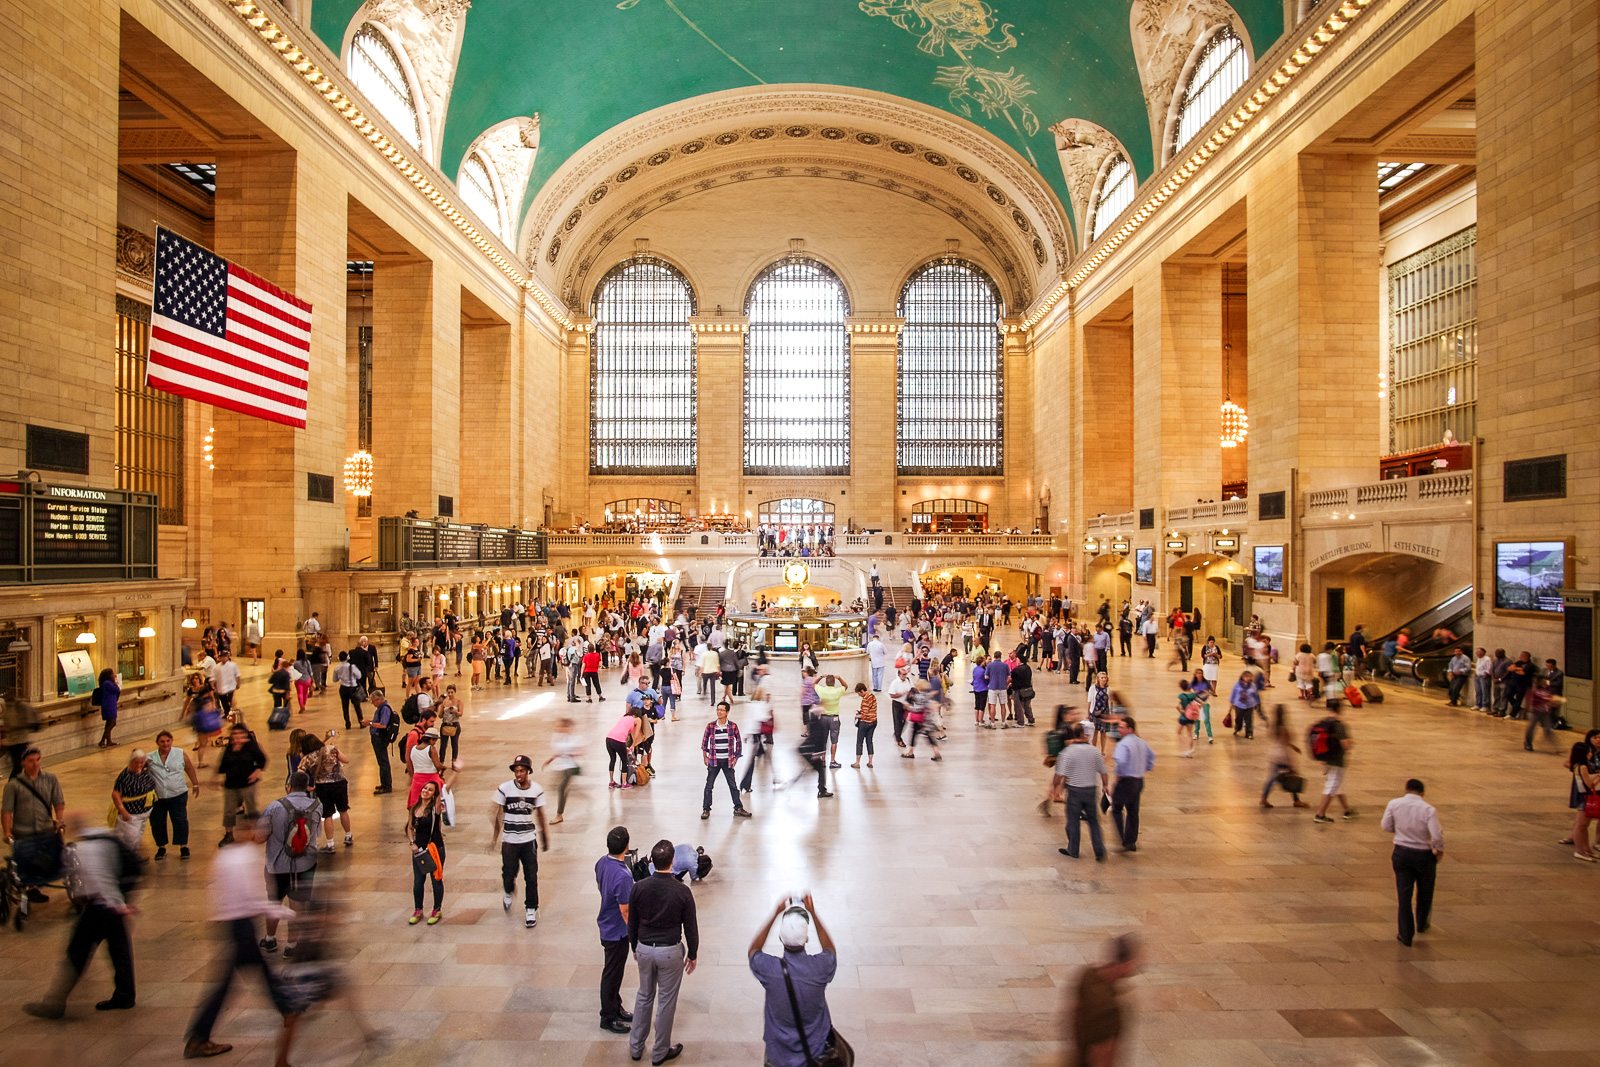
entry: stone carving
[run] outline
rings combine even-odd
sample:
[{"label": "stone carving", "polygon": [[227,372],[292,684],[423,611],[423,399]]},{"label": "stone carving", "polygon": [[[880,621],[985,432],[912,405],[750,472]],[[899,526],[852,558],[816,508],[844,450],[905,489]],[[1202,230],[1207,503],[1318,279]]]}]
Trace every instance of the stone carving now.
[{"label": "stone carving", "polygon": [[[715,167],[710,160],[704,170],[678,176],[675,188],[638,189],[635,199],[617,207],[618,214],[634,222],[660,207],[677,201],[688,191],[700,191],[802,169],[807,174],[840,181],[870,181],[875,185],[912,197],[952,217],[976,235],[992,257],[1009,306],[1026,307],[1031,303],[1033,291],[1032,279],[1018,268],[1018,260],[1032,257],[1018,254],[1005,233],[966,209],[938,186],[915,183],[905,171],[891,168],[900,157],[885,158],[881,166],[864,166],[861,160],[824,156],[787,157],[780,161],[745,158]],[[561,287],[562,298],[572,307],[581,306],[592,285],[588,270],[594,264],[608,262],[603,250],[617,234],[614,230],[608,234],[590,233],[582,242],[569,245]],[[555,263],[560,253],[560,245],[553,241],[546,262]],[[829,151],[833,146],[824,140],[817,147]]]},{"label": "stone carving", "polygon": [[[594,183],[604,180],[618,158],[629,158],[657,148],[668,138],[683,138],[691,129],[703,134],[707,126],[749,128],[757,111],[786,115],[805,115],[821,126],[824,139],[841,142],[842,127],[849,119],[917,132],[935,142],[942,158],[958,151],[965,154],[1014,195],[1024,199],[1031,218],[1042,225],[1049,244],[1050,259],[1041,264],[1041,280],[1054,264],[1058,270],[1070,254],[1067,230],[1057,201],[1037,175],[990,138],[924,109],[892,101],[869,100],[843,90],[815,88],[790,90],[756,89],[721,93],[680,107],[664,117],[643,118],[626,124],[582,157],[569,160],[539,192],[529,224],[525,250],[533,262],[551,229]],[[820,116],[835,116],[842,121],[822,122]]]},{"label": "stone carving", "polygon": [[1179,77],[1196,46],[1220,26],[1231,24],[1243,40],[1246,36],[1242,22],[1227,0],[1135,0],[1131,13],[1131,37],[1147,107],[1157,167],[1165,161],[1164,137]]},{"label": "stone carving", "polygon": [[1104,128],[1088,120],[1069,118],[1050,126],[1056,138],[1056,147],[1068,189],[1081,248],[1086,242],[1090,205],[1097,177],[1108,158],[1119,152],[1127,159],[1126,149],[1117,138]]},{"label": "stone carving", "polygon": [[370,0],[357,20],[382,25],[403,50],[413,69],[421,98],[418,103],[427,117],[427,128],[433,131],[434,144],[428,147],[436,163],[441,130],[448,111],[448,104],[463,37],[466,14],[471,6],[471,0]]},{"label": "stone carving", "polygon": [[539,139],[539,115],[509,120],[496,125],[479,137],[463,157],[464,161],[476,151],[489,161],[499,178],[505,202],[502,206],[507,219],[516,220],[519,216],[523,200],[536,158]]},{"label": "stone carving", "polygon": [[152,237],[136,229],[119,224],[116,230],[116,246],[115,261],[117,270],[143,279],[153,280],[155,243]]}]

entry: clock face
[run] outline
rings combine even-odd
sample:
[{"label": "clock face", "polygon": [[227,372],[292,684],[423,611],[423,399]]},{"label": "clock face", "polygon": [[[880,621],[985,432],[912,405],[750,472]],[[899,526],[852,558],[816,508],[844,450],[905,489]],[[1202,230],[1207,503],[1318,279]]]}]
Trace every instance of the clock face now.
[{"label": "clock face", "polygon": [[809,573],[807,565],[799,560],[787,564],[783,572],[785,580],[788,584],[796,586],[803,585],[808,581]]}]

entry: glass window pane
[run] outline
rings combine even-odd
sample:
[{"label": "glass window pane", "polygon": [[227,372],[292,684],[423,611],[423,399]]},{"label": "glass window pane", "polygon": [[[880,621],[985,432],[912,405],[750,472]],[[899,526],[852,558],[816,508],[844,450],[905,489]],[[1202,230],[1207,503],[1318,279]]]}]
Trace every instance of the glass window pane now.
[{"label": "glass window pane", "polygon": [[848,475],[850,462],[850,348],[846,320],[850,310],[843,285],[830,269],[815,260],[793,255],[767,268],[753,283],[745,305],[749,323],[745,338],[744,470],[748,474]]},{"label": "glass window pane", "polygon": [[944,258],[917,271],[902,292],[898,309],[905,322],[899,337],[899,401],[897,415],[897,467],[902,474],[960,471],[988,474],[1002,474],[1003,416],[1003,384],[1000,325],[1001,307],[993,282],[970,262]]},{"label": "glass window pane", "polygon": [[349,73],[357,88],[377,109],[381,116],[414,148],[421,148],[422,135],[417,103],[398,57],[387,39],[369,23],[359,29],[352,40],[349,58]]},{"label": "glass window pane", "polygon": [[1230,26],[1223,26],[1207,41],[1194,65],[1180,104],[1173,149],[1180,149],[1209,126],[1225,104],[1243,85],[1248,75],[1250,62],[1243,42]]},{"label": "glass window pane", "polygon": [[689,321],[695,310],[693,294],[685,278],[668,263],[641,255],[614,267],[599,284],[595,305],[595,326],[591,347],[590,473],[692,473],[696,468],[697,408],[695,335]]}]

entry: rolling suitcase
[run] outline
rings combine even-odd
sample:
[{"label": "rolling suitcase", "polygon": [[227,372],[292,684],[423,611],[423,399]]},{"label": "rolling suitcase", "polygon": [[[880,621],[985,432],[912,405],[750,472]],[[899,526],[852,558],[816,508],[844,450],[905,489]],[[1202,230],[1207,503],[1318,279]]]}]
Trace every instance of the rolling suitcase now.
[{"label": "rolling suitcase", "polygon": [[1384,702],[1384,695],[1380,688],[1374,683],[1366,683],[1360,686],[1360,690],[1366,702],[1374,704],[1379,704]]}]

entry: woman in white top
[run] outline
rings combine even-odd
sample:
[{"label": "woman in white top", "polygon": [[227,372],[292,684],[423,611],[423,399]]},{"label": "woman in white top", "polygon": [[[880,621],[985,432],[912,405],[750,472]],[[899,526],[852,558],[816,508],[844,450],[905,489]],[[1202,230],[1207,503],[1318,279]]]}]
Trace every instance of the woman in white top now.
[{"label": "woman in white top", "polygon": [[1313,699],[1315,684],[1315,662],[1310,643],[1303,643],[1296,654],[1294,664],[1294,675],[1299,691],[1299,699],[1306,700]]},{"label": "woman in white top", "polygon": [[551,824],[564,822],[564,811],[571,779],[579,773],[579,763],[577,758],[581,751],[581,743],[571,718],[564,717],[559,720],[551,742],[552,755],[543,766],[555,770],[558,777],[556,788],[557,794],[557,812]]}]

